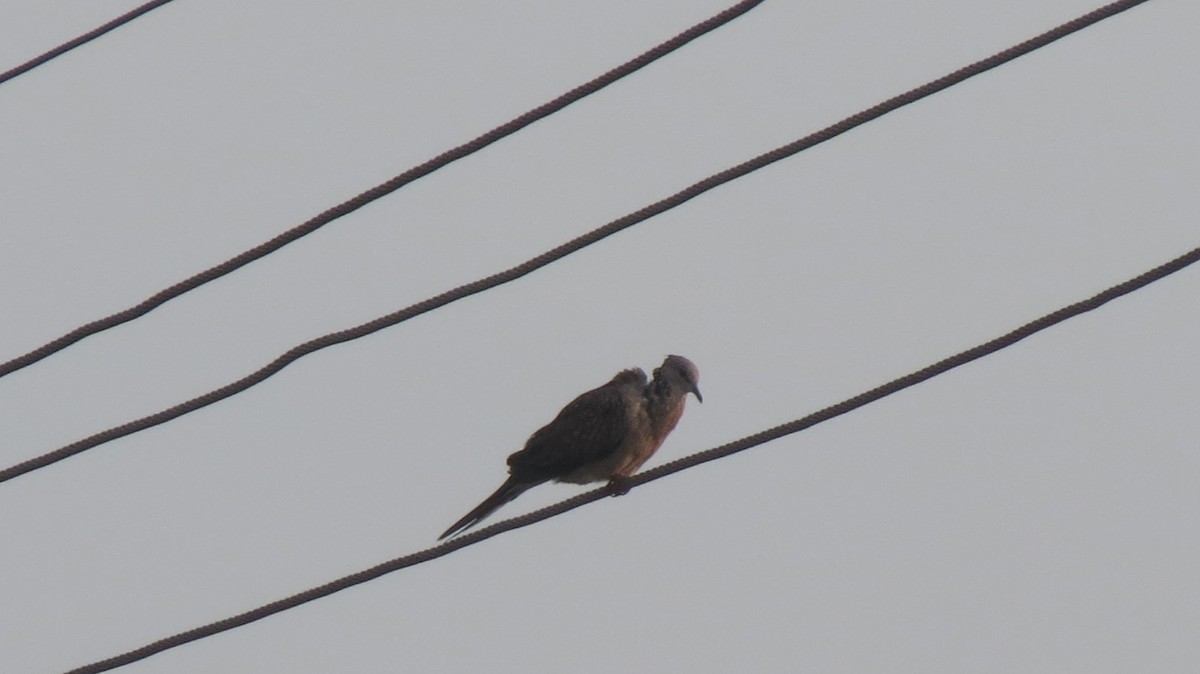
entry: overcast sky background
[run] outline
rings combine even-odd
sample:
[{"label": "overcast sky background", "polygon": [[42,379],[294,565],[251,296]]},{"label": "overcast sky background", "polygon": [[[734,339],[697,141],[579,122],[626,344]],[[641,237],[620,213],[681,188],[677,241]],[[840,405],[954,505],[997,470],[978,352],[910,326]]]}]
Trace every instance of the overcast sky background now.
[{"label": "overcast sky background", "polygon": [[[1156,0],[710,193],[520,280],[295,363],[261,386],[196,413],[0,485],[0,672],[57,672],[102,659],[421,549],[504,480],[504,458],[573,397],[627,367],[653,368],[670,352],[696,361],[706,402],[690,408],[651,466],[786,422],[986,340],[1200,246],[1199,2]],[[123,672],[672,671],[717,672],[1192,672],[1200,656],[1200,413],[1200,269],[1189,269],[1001,352],[834,421],[125,668]],[[301,3],[180,0],[0,87],[0,361],[139,301],[566,91],[734,3],[730,0]],[[510,266],[710,175],[1096,8],[1100,0],[770,2],[622,82],[147,315],[0,380],[0,459],[5,467],[239,379],[299,342],[365,321]],[[2,0],[0,70],[25,60],[139,4],[113,0]],[[513,516],[580,492],[575,485],[534,489],[497,514]]]}]

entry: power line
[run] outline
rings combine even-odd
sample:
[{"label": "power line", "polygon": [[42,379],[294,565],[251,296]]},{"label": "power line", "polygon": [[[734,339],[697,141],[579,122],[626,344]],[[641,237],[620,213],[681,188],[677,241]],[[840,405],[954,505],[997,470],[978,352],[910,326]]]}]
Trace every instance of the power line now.
[{"label": "power line", "polygon": [[453,289],[355,327],[328,334],[297,345],[253,373],[219,388],[158,412],[97,433],[0,471],[0,482],[37,470],[115,439],[141,431],[203,408],[261,383],[301,357],[330,346],[360,338],[464,298],[517,279],[600,240],[677,206],[716,187],[837,136],[867,122],[995,67],[1148,0],[1119,0],[1003,51],[876,105],[812,134],[706,178],[677,193],[591,231],[516,266]]},{"label": "power line", "polygon": [[164,289],[135,305],[104,318],[83,325],[27,353],[0,364],[0,377],[33,364],[87,337],[138,318],[167,302],[253,262],[386,195],[457,160],[472,154],[581,99],[637,71],[705,34],[750,11],[764,0],[744,0],[738,3],[615,68],[481,135],[315,216],[309,220],[223,262]]},{"label": "power line", "polygon": [[[633,476],[630,483],[635,486],[650,482],[704,463],[728,456],[805,429],[831,419],[997,351],[1070,318],[1098,308],[1106,303],[1174,273],[1200,260],[1200,247],[1168,262],[1086,299],[1057,310],[996,338],[853,397],[798,419],[732,442],[682,458]],[[114,657],[71,670],[68,674],[93,674],[129,664],[166,650],[253,622],[399,570],[435,559],[513,529],[521,528],[599,500],[610,494],[605,486],[526,514],[502,521],[427,549],[386,562],[240,614],[164,638]]]},{"label": "power line", "polygon": [[26,62],[0,73],[0,84],[16,77],[98,37],[155,9],[173,0],[152,0],[94,29],[56,47]]}]

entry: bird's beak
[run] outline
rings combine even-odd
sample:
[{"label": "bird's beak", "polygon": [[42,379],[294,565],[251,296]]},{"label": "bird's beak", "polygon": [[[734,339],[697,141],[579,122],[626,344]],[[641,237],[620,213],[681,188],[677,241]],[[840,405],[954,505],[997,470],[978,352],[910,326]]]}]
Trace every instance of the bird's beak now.
[{"label": "bird's beak", "polygon": [[703,398],[697,386],[693,384],[691,387],[691,391],[695,396],[700,403],[703,403]]}]

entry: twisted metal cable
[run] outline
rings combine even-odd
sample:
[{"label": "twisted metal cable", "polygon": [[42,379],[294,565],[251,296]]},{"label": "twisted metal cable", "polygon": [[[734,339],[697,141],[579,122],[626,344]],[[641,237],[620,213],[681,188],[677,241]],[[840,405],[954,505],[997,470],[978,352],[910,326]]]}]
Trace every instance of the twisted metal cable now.
[{"label": "twisted metal cable", "polygon": [[26,62],[0,73],[0,84],[5,82],[33,69],[110,31],[143,15],[156,8],[166,4],[173,0],[153,0],[133,9],[94,29],[56,47]]},{"label": "twisted metal cable", "polygon": [[29,352],[0,364],[0,377],[33,364],[87,337],[138,318],[167,302],[253,262],[386,195],[457,160],[472,154],[589,95],[639,70],[707,33],[750,11],[764,0],[744,0],[596,78],[481,135],[315,216],[309,220],[223,262],[160,291],[140,303],[101,319],[83,325]]},{"label": "twisted metal cable", "polygon": [[363,337],[450,303],[517,279],[600,240],[677,206],[718,186],[825,141],[894,110],[979,74],[1147,0],[1119,0],[1017,45],[860,112],[817,132],[713,175],[677,193],[609,223],[509,269],[461,286],[355,327],[328,334],[297,345],[258,370],[234,382],[164,410],[97,433],[0,471],[0,482],[34,471],[115,439],[150,428],[215,403],[264,381],[301,357],[327,347]]},{"label": "twisted metal cable", "polygon": [[[824,422],[1006,347],[1067,319],[1098,308],[1104,304],[1178,271],[1200,260],[1200,247],[1186,254],[1086,299],[1043,316],[1001,336],[853,397],[798,419],[732,442],[679,459],[633,476],[631,485],[641,485],[702,464],[737,453]],[[601,487],[524,515],[501,521],[427,549],[386,562],[240,614],[164,638],[114,657],[71,670],[68,674],[95,674],[128,664],[172,648],[253,622],[399,570],[435,559],[508,531],[530,525],[604,498],[610,494],[606,487]]]}]

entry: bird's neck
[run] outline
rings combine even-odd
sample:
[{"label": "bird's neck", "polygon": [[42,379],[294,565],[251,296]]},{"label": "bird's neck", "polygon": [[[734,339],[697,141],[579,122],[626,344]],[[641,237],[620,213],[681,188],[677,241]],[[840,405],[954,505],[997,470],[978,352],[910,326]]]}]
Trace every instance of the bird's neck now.
[{"label": "bird's neck", "polygon": [[664,378],[657,377],[646,387],[646,410],[649,417],[650,427],[656,446],[661,443],[674,428],[682,416],[685,404],[686,391],[674,386]]}]

